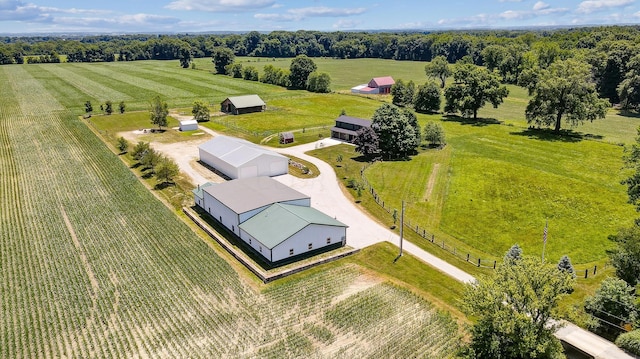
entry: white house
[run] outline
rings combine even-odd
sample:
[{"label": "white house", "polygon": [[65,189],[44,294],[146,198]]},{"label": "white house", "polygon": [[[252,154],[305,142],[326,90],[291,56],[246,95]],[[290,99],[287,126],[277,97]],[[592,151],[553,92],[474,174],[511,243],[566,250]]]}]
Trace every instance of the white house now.
[{"label": "white house", "polygon": [[193,131],[198,129],[198,123],[195,119],[192,119],[188,120],[181,120],[179,126],[180,131]]},{"label": "white house", "polygon": [[194,190],[197,204],[232,232],[240,236],[239,224],[259,213],[274,203],[280,203],[310,207],[310,197],[299,192],[269,177],[253,177],[233,180],[221,183],[201,186],[197,189],[202,191],[202,197],[198,197],[197,190]]},{"label": "white house", "polygon": [[337,247],[346,244],[346,225],[311,207],[291,205],[281,203],[277,203],[272,205],[240,224],[240,238],[272,263],[331,246]]},{"label": "white house", "polygon": [[276,176],[288,173],[288,158],[282,155],[244,140],[226,136],[216,136],[215,138],[199,146],[199,153],[201,161],[221,172],[232,179],[237,179],[261,176]]}]

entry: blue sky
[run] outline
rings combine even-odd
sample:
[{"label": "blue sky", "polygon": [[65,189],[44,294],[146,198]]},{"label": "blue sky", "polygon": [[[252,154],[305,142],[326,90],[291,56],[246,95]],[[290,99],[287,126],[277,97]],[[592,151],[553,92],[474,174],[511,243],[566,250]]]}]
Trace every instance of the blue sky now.
[{"label": "blue sky", "polygon": [[89,1],[0,0],[0,33],[19,33],[92,32],[111,33],[134,32],[179,32],[231,31],[316,30],[327,31],[389,29],[393,30],[420,29],[510,28],[526,26],[573,26],[591,24],[640,24],[640,0],[588,0],[584,1],[492,0],[465,1],[453,0],[428,1],[424,0],[354,0],[350,1],[328,0],[134,0]]}]

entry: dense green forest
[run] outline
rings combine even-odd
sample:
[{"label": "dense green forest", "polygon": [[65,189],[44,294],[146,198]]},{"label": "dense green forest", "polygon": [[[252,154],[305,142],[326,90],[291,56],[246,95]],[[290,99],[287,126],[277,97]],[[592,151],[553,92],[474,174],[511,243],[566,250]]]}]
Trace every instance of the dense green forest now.
[{"label": "dense green forest", "polygon": [[316,31],[275,31],[267,34],[254,31],[244,34],[184,35],[127,35],[0,37],[0,64],[61,62],[61,55],[66,55],[66,62],[130,61],[154,59],[170,60],[180,59],[182,63],[189,63],[193,58],[210,57],[216,48],[225,47],[231,49],[236,56],[275,57],[293,57],[297,56],[347,58],[379,58],[400,60],[429,61],[441,55],[451,64],[463,60],[498,71],[504,83],[520,83],[522,75],[532,68],[547,68],[553,61],[574,58],[591,64],[591,71],[600,96],[608,99],[613,103],[620,103],[618,88],[636,63],[630,60],[639,52],[640,26],[611,26],[585,28],[508,31],[458,31],[423,33],[320,32]]}]

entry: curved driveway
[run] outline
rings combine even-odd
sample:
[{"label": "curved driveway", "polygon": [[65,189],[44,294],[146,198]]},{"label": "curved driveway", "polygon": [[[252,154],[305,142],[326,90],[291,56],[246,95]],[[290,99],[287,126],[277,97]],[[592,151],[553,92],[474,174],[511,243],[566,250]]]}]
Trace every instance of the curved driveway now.
[{"label": "curved driveway", "polygon": [[[301,179],[290,175],[276,176],[275,179],[311,197],[311,203],[313,207],[331,216],[348,225],[347,236],[347,245],[356,248],[363,248],[385,240],[399,246],[399,236],[367,215],[352,201],[343,194],[332,166],[323,161],[311,156],[306,155],[305,152],[321,147],[334,145],[342,142],[329,139],[324,139],[313,143],[275,150],[286,155],[292,155],[312,163],[318,167],[321,173],[318,177],[310,179]],[[460,269],[421,249],[408,241],[403,241],[403,250],[419,258],[437,269],[462,282],[474,282],[474,277]]]}]

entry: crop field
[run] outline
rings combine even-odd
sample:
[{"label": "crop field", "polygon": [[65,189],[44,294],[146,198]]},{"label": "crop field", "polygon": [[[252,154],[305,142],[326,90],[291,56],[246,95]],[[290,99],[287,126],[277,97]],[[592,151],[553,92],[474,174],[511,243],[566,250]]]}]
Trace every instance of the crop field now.
[{"label": "crop field", "polygon": [[[188,105],[198,91],[185,80],[182,84],[161,83],[108,73],[122,70],[109,64],[89,65],[57,65],[0,66],[0,82],[5,84],[0,101],[0,273],[0,358],[112,357],[255,357],[278,358],[306,356],[334,358],[347,357],[451,357],[459,341],[456,323],[420,297],[365,273],[359,266],[345,265],[296,277],[261,288],[240,276],[206,243],[149,192],[134,175],[78,118],[85,100],[127,99],[110,97],[120,93],[131,98],[127,106],[144,108],[148,96],[180,89],[183,96],[172,99],[177,104]],[[124,64],[123,73],[134,72],[134,65]],[[236,88],[261,84],[239,82]],[[96,89],[102,86],[111,89],[106,95]]]}]

